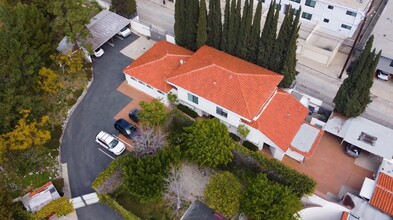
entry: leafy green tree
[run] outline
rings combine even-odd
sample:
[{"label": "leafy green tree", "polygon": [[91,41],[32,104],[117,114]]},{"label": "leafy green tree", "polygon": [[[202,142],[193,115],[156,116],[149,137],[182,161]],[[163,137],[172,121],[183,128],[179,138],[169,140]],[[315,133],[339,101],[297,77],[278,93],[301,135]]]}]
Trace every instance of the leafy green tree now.
[{"label": "leafy green tree", "polygon": [[244,124],[242,124],[238,126],[237,131],[239,134],[241,138],[241,139],[242,144],[244,140],[248,135],[250,131]]},{"label": "leafy green tree", "polygon": [[5,187],[5,184],[3,180],[0,180],[0,219],[5,220],[13,220],[13,213],[14,207],[12,203],[12,198],[10,194],[11,191]]},{"label": "leafy green tree", "polygon": [[220,49],[221,44],[222,26],[221,15],[221,11],[220,0],[210,0],[209,3],[208,25],[208,37],[207,44],[212,47],[218,49]]},{"label": "leafy green tree", "polygon": [[217,119],[211,119],[207,120],[197,120],[193,125],[184,128],[184,132],[182,136],[182,142],[185,148],[185,153],[187,156],[198,164],[202,166],[216,167],[221,165],[225,165],[232,161],[232,156],[233,156],[231,151],[234,147],[234,143],[230,137],[226,126]]},{"label": "leafy green tree", "polygon": [[206,4],[205,0],[201,0],[199,8],[199,15],[197,29],[196,48],[197,49],[198,49],[205,44],[206,44],[207,40],[207,13]]},{"label": "leafy green tree", "polygon": [[215,210],[227,216],[233,216],[239,211],[240,205],[240,200],[242,187],[241,184],[233,174],[227,171],[223,172],[215,175],[211,178],[204,191],[205,200],[208,205]]},{"label": "leafy green tree", "polygon": [[272,68],[273,60],[272,60],[274,52],[274,48],[276,43],[276,36],[279,13],[276,6],[276,2],[272,1],[269,8],[264,26],[261,35],[259,43],[258,51],[257,64],[260,66],[270,69]]},{"label": "leafy green tree", "polygon": [[226,52],[226,48],[228,43],[229,25],[230,13],[230,0],[226,0],[225,4],[224,15],[223,27],[221,43],[221,51],[222,51]]},{"label": "leafy green tree", "polygon": [[136,1],[134,0],[112,0],[111,2],[111,6],[113,10],[113,11],[122,16],[128,18],[133,14],[136,13],[137,9]]},{"label": "leafy green tree", "polygon": [[70,52],[67,54],[60,53],[54,54],[50,56],[55,63],[59,65],[62,70],[63,75],[64,74],[69,74],[69,75],[81,73],[83,69],[85,62],[84,57],[84,53],[82,50],[78,50],[72,53]]},{"label": "leafy green tree", "polygon": [[90,33],[86,26],[89,23],[92,16],[91,12],[92,11],[92,4],[90,1],[80,0],[64,0],[62,1],[54,1],[53,4],[52,12],[55,17],[53,23],[53,27],[56,31],[65,35],[69,37],[71,41],[74,45],[75,50],[79,48],[78,41],[82,41],[86,39],[90,34]]},{"label": "leafy green tree", "polygon": [[250,62],[255,64],[257,62],[258,50],[258,43],[260,38],[261,28],[262,7],[262,1],[258,1],[258,2],[252,25],[252,27],[249,40],[248,52],[246,60]]},{"label": "leafy green tree", "polygon": [[301,10],[301,6],[297,11],[295,18],[291,26],[292,31],[290,40],[289,41],[289,45],[286,47],[287,49],[284,54],[281,70],[279,72],[284,75],[284,79],[280,82],[280,87],[286,87],[284,88],[290,87],[292,83],[295,79],[297,74],[296,69],[296,64],[297,60],[296,57],[297,43],[297,39],[299,35],[298,33],[300,28],[299,21]]},{"label": "leafy green tree", "polygon": [[186,40],[185,38],[186,43],[185,47],[191,50],[195,51],[196,47],[197,31],[198,20],[199,8],[199,1],[197,0],[187,0],[186,9],[186,21],[185,32]]},{"label": "leafy green tree", "polygon": [[288,189],[274,182],[270,182],[264,174],[260,174],[249,181],[249,183],[241,200],[241,210],[248,216],[254,219],[264,219],[269,220],[284,219],[297,219],[297,213],[302,207],[300,200]]},{"label": "leafy green tree", "polygon": [[144,101],[142,101],[138,104],[142,107],[142,111],[138,114],[139,119],[143,125],[152,126],[160,126],[164,124],[166,122],[168,115],[163,104],[160,100],[156,99],[155,100],[149,103]]},{"label": "leafy green tree", "polygon": [[180,46],[185,47],[186,43],[186,27],[185,27],[187,23],[186,22],[186,0],[176,0],[175,3],[175,22],[174,26],[175,38],[176,44]]},{"label": "leafy green tree", "polygon": [[354,117],[358,116],[365,111],[367,105],[371,102],[370,93],[370,89],[373,83],[373,76],[372,76],[376,69],[381,53],[381,50],[376,56],[375,49],[371,52],[372,45],[374,37],[373,34],[368,40],[364,49],[357,59],[355,61],[353,67],[348,74],[348,76],[341,85],[333,101],[335,104],[335,110],[340,113],[348,117]]}]

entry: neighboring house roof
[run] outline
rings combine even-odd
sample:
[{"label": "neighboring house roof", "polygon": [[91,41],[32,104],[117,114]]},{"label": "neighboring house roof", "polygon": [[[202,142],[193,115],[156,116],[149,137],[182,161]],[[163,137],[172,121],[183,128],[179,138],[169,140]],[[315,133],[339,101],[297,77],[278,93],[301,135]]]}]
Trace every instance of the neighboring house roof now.
[{"label": "neighboring house roof", "polygon": [[185,64],[176,69],[173,77],[169,78],[168,82],[185,89],[239,115],[251,120],[258,115],[261,110],[275,91],[277,86],[283,78],[283,76],[271,71],[207,46],[203,46],[188,59]]},{"label": "neighboring house roof", "polygon": [[386,5],[383,10],[376,23],[372,30],[372,35],[374,35],[373,47],[375,47],[377,51],[382,49],[382,56],[386,57],[390,59],[393,59],[393,18],[392,14],[393,6],[393,1],[386,1]]},{"label": "neighboring house roof", "polygon": [[371,199],[370,202],[371,205],[388,214],[393,216],[393,177],[384,173],[385,172],[380,172],[378,176],[375,188]]},{"label": "neighboring house roof", "polygon": [[22,202],[25,207],[28,211],[35,212],[41,209],[42,208],[51,201],[55,199],[60,198],[60,196],[56,189],[52,183],[53,182],[48,182],[42,186],[32,192],[29,193],[22,197]]},{"label": "neighboring house roof", "polygon": [[303,123],[293,139],[290,146],[290,149],[302,155],[307,158],[311,158],[317,146],[322,138],[324,132],[323,130],[312,125],[307,123]]},{"label": "neighboring house roof", "polygon": [[331,115],[324,128],[324,130],[330,133],[343,138],[345,142],[352,144],[373,154],[386,158],[391,159],[393,156],[393,148],[392,143],[393,129],[384,126],[362,117],[351,118],[347,118],[343,116],[336,112],[333,112]]},{"label": "neighboring house roof", "polygon": [[167,78],[173,76],[174,70],[180,66],[182,61],[183,63],[194,53],[191,51],[183,48],[179,46],[173,44],[166,41],[160,41],[140,57],[124,69],[123,72],[139,80],[164,92],[169,92],[172,87],[166,82]]},{"label": "neighboring house roof", "polygon": [[291,145],[291,143],[304,121],[308,113],[308,109],[299,102],[291,95],[284,91],[279,89],[258,119],[249,124],[253,127],[259,130],[268,137],[272,141],[281,149],[285,152]]}]

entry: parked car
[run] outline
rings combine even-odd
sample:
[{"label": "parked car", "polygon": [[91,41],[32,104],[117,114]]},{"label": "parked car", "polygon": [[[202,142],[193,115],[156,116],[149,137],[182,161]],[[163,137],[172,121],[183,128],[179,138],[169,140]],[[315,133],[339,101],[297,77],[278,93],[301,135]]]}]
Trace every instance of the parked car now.
[{"label": "parked car", "polygon": [[104,54],[104,50],[101,48],[97,48],[96,51],[95,49],[93,53],[95,57],[100,57]]},{"label": "parked car", "polygon": [[128,138],[133,138],[133,137],[138,129],[133,125],[129,123],[129,122],[122,118],[120,119],[119,119],[115,122],[114,127],[118,132],[122,134]]},{"label": "parked car", "polygon": [[391,75],[388,73],[382,71],[378,69],[376,72],[377,72],[377,76],[379,79],[387,81],[388,80],[391,78]]},{"label": "parked car", "polygon": [[129,113],[129,118],[133,121],[137,123],[139,122],[139,118],[138,117],[140,110],[136,109],[132,109]]},{"label": "parked car", "polygon": [[116,34],[123,37],[126,37],[130,35],[131,35],[131,31],[128,27],[128,26],[125,27],[120,30],[121,31]]},{"label": "parked car", "polygon": [[96,136],[95,141],[102,146],[116,155],[119,155],[124,152],[125,148],[125,145],[114,136],[104,131],[100,131]]},{"label": "parked car", "polygon": [[346,149],[346,153],[350,156],[357,158],[360,156],[361,150],[361,149],[351,144],[347,144]]}]

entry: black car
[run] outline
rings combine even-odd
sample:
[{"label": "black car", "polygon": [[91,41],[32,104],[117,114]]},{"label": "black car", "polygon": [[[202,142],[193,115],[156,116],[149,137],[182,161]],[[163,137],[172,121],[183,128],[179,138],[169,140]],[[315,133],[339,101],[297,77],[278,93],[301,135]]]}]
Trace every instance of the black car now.
[{"label": "black car", "polygon": [[133,125],[129,123],[129,122],[122,118],[120,119],[119,119],[115,122],[114,127],[118,132],[124,135],[129,138],[132,138],[135,134],[137,130],[137,128]]},{"label": "black car", "polygon": [[132,109],[129,113],[129,118],[133,121],[137,123],[139,122],[139,118],[138,117],[140,110],[136,109]]}]

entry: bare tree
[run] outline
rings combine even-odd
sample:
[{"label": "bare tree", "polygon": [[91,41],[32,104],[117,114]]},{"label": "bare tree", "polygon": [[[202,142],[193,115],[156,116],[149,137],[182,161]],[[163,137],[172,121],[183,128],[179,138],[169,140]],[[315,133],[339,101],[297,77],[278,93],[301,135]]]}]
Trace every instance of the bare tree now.
[{"label": "bare tree", "polygon": [[176,213],[181,209],[183,194],[183,187],[180,180],[180,171],[179,167],[173,166],[172,165],[168,175],[169,176],[165,179],[168,186],[168,190],[165,196],[165,197],[168,201],[170,206],[176,207],[175,213]]},{"label": "bare tree", "polygon": [[141,156],[150,155],[155,154],[158,150],[162,148],[166,145],[166,141],[167,135],[161,128],[157,127],[150,127],[142,126],[139,130],[134,139],[135,147],[135,151],[136,155]]}]

